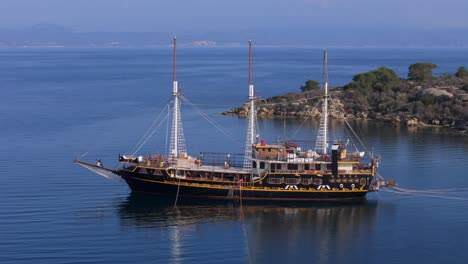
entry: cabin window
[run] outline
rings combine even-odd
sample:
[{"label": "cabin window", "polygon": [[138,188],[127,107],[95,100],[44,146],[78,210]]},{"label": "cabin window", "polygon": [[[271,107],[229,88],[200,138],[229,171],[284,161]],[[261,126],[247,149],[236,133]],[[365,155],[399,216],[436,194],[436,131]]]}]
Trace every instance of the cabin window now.
[{"label": "cabin window", "polygon": [[303,178],[301,182],[303,185],[310,185],[312,181],[312,179],[308,178]]},{"label": "cabin window", "polygon": [[321,165],[319,164],[315,164],[315,170],[321,170]]},{"label": "cabin window", "polygon": [[327,169],[328,171],[331,170],[331,164],[327,164]]},{"label": "cabin window", "polygon": [[257,168],[257,164],[256,161],[253,161],[252,164],[252,168]]},{"label": "cabin window", "polygon": [[320,178],[314,178],[314,184],[317,185],[321,185],[323,182],[324,181]]},{"label": "cabin window", "polygon": [[300,179],[296,178],[286,178],[285,181],[285,183],[291,185],[295,185],[300,183]]},{"label": "cabin window", "polygon": [[260,169],[265,169],[265,162],[260,162]]},{"label": "cabin window", "polygon": [[288,164],[287,167],[288,170],[298,170],[298,164]]},{"label": "cabin window", "polygon": [[271,148],[268,148],[268,152],[271,152]]},{"label": "cabin window", "polygon": [[283,178],[269,178],[268,181],[269,184],[282,184],[283,182]]},{"label": "cabin window", "polygon": [[304,164],[304,170],[309,170],[310,169],[310,165],[308,164]]}]

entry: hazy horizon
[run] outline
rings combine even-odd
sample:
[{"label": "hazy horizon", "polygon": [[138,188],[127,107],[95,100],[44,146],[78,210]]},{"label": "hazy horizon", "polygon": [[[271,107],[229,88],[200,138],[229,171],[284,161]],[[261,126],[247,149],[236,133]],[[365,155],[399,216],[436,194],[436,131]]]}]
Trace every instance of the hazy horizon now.
[{"label": "hazy horizon", "polygon": [[[166,43],[172,33],[189,41],[200,40],[211,40],[219,42],[242,42],[248,39],[255,39],[259,44],[284,45],[293,44],[306,45],[371,46],[451,46],[464,47],[468,46],[468,16],[464,15],[468,7],[468,2],[461,0],[411,0],[378,1],[372,0],[278,0],[273,2],[265,0],[250,1],[246,0],[229,1],[209,0],[180,0],[176,1],[158,0],[83,0],[79,1],[63,0],[1,0],[0,8],[0,43],[20,43],[18,39],[37,43],[36,39],[27,40],[24,36],[19,37],[12,32],[32,31],[47,35],[49,43],[63,43],[64,35],[71,34],[77,39],[89,38],[88,42],[98,43],[99,33],[109,33],[107,42],[128,42],[128,38],[138,36],[149,40],[137,45],[152,45],[161,42]],[[49,25],[44,29],[38,29],[38,25]],[[133,33],[131,37],[127,34],[124,38],[122,33]],[[159,33],[157,37],[144,36]],[[38,37],[31,33],[31,38]]]}]

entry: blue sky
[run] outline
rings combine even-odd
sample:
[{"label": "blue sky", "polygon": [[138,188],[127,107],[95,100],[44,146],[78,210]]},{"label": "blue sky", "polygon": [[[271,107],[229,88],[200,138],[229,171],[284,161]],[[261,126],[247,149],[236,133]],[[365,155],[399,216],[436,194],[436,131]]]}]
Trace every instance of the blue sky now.
[{"label": "blue sky", "polygon": [[373,29],[386,28],[411,30],[454,29],[468,29],[468,1],[464,0],[271,0],[0,0],[0,27],[9,28],[21,28],[40,23],[49,23],[73,28],[79,31],[102,31],[159,32],[222,31],[267,30],[275,33],[292,32],[310,28],[320,28],[339,32],[354,29]]}]

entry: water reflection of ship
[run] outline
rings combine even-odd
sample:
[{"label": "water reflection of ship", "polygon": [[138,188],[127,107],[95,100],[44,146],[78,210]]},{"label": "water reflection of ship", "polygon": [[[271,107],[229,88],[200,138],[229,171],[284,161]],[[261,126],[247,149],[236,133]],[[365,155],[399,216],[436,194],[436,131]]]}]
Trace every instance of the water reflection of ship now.
[{"label": "water reflection of ship", "polygon": [[197,200],[179,200],[177,207],[173,207],[174,199],[150,195],[143,193],[131,193],[124,202],[121,203],[118,209],[118,213],[121,217],[122,225],[141,227],[164,227],[171,226],[175,224],[180,225],[187,225],[201,223],[211,222],[230,221],[239,219],[239,208],[236,208],[233,203],[219,202],[212,202],[208,203]]},{"label": "water reflection of ship", "polygon": [[[360,218],[375,213],[377,206],[375,202],[370,201],[363,203],[347,204],[343,205],[337,204],[322,204],[314,203],[305,205],[301,204],[301,207],[281,206],[277,206],[279,203],[260,203],[256,205],[243,206],[242,209],[236,204],[231,202],[192,200],[180,200],[176,208],[173,205],[174,199],[170,198],[164,199],[162,197],[149,195],[144,193],[130,193],[126,200],[119,205],[118,212],[124,225],[141,226],[150,226],[154,227],[159,226],[163,227],[167,224],[171,225],[182,222],[189,224],[226,221],[239,221],[242,213],[245,220],[255,218],[256,225],[269,222],[274,225],[284,223],[290,220],[294,220],[297,228],[303,223],[307,226],[335,226],[338,228],[342,220],[346,222],[346,226],[358,224],[368,225],[369,223],[362,222]],[[271,215],[275,215],[275,217],[268,217]]]},{"label": "water reflection of ship", "polygon": [[[280,252],[275,258],[286,258],[284,259],[275,259],[280,262],[290,262],[287,258],[288,252],[297,257],[314,251],[322,259],[344,259],[349,254],[348,250],[353,241],[359,238],[372,240],[372,235],[377,225],[377,214],[379,207],[378,203],[370,202],[343,205],[333,204],[325,205],[321,204],[297,207],[280,207],[273,205],[258,205],[240,207],[231,203],[182,202],[174,209],[172,199],[161,200],[161,197],[144,194],[132,193],[118,206],[118,212],[123,226],[158,230],[167,230],[170,234],[173,251],[177,253],[180,249],[179,245],[184,239],[180,234],[186,232],[198,232],[199,225],[226,223],[238,226],[240,231],[243,225],[246,229],[246,240],[236,242],[247,244],[255,258],[272,258],[272,256],[261,256],[263,252],[270,252],[277,247]],[[297,250],[304,250],[304,253],[298,253]]]}]

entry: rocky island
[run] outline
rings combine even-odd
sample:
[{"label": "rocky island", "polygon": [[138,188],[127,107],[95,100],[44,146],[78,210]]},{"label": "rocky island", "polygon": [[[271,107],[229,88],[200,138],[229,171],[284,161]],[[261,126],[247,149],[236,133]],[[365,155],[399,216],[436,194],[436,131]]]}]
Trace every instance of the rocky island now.
[{"label": "rocky island", "polygon": [[[329,114],[331,118],[362,119],[380,120],[394,123],[396,125],[421,126],[430,125],[454,127],[466,131],[468,120],[468,71],[463,66],[458,68],[457,72],[453,75],[433,76],[432,71],[437,65],[430,63],[416,63],[409,66],[408,79],[402,79],[391,69],[384,67],[368,72],[355,75],[351,82],[341,87],[332,88],[329,92]],[[314,117],[319,118],[321,111],[320,101],[323,96],[323,92],[316,81],[310,79],[301,88],[302,92],[294,93],[272,97],[258,101],[256,105],[257,114],[259,118],[299,118]],[[248,104],[223,112],[223,114],[229,115],[246,116],[248,112]]]}]

